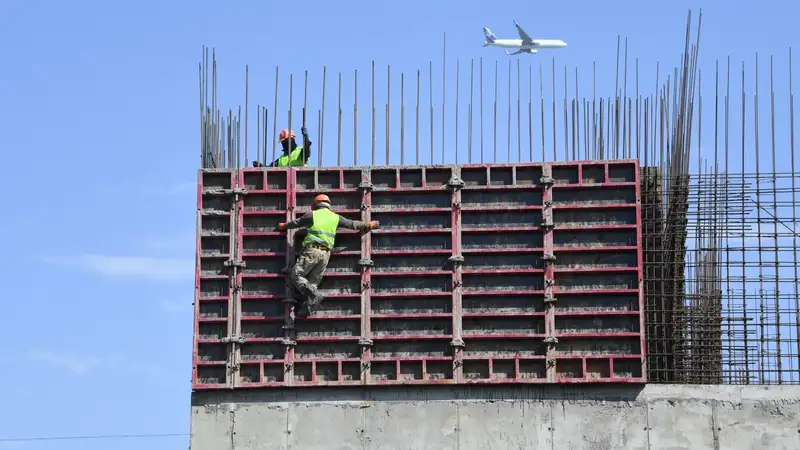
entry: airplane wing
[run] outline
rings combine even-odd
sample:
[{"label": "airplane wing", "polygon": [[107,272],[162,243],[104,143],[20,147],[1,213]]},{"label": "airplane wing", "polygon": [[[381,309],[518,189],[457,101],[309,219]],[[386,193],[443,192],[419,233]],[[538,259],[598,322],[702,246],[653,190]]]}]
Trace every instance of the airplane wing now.
[{"label": "airplane wing", "polygon": [[522,40],[526,43],[531,43],[533,42],[533,38],[525,32],[519,24],[515,21],[514,22],[514,23],[516,27],[521,40]]},{"label": "airplane wing", "polygon": [[521,49],[513,53],[508,52],[508,50],[504,51],[509,55],[516,55],[522,53],[536,54],[537,52],[537,50],[533,49]]}]

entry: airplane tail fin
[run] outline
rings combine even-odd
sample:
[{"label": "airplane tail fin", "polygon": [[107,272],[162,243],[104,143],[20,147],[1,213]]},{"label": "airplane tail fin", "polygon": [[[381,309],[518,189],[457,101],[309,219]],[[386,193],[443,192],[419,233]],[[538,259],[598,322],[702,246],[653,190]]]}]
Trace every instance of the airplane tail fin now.
[{"label": "airplane tail fin", "polygon": [[485,41],[484,46],[487,46],[493,43],[497,40],[497,37],[492,33],[490,29],[489,29],[485,27],[483,29],[485,37]]}]

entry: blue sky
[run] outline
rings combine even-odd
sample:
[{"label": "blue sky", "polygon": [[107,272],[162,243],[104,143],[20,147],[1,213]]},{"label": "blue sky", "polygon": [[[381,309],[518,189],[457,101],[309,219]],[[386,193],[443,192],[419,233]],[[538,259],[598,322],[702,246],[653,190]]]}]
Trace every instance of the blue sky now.
[{"label": "blue sky", "polygon": [[[302,100],[302,70],[314,72],[309,94],[318,109],[320,67],[328,64],[329,85],[324,164],[335,162],[335,75],[341,70],[350,84],[356,67],[366,83],[373,58],[384,83],[387,63],[395,73],[440,67],[442,32],[447,32],[448,70],[454,70],[456,59],[484,58],[487,76],[496,59],[504,72],[508,59],[501,49],[482,49],[482,25],[501,37],[514,36],[513,18],[534,36],[564,39],[570,46],[557,52],[557,65],[582,71],[581,89],[588,92],[592,61],[597,61],[598,92],[613,94],[617,34],[628,38],[630,64],[639,56],[642,79],[654,87],[656,60],[672,67],[680,58],[687,9],[704,7],[700,68],[712,72],[715,58],[732,57],[735,68],[745,59],[750,67],[756,53],[776,55],[776,74],[786,74],[788,45],[797,45],[796,22],[800,8],[795,2],[773,2],[741,11],[721,1],[650,3],[632,1],[536,3],[509,0],[501,6],[479,1],[375,4],[357,0],[342,5],[320,1],[268,2],[112,2],[90,1],[50,2],[6,1],[0,8],[0,38],[3,64],[0,73],[0,121],[5,131],[0,137],[5,169],[0,185],[7,198],[2,224],[4,255],[0,260],[6,320],[0,335],[2,347],[0,438],[12,437],[188,432],[189,416],[195,204],[194,187],[199,149],[197,68],[203,44],[217,47],[222,106],[244,104],[244,65],[250,66],[251,142],[255,141],[255,104],[271,105],[275,65],[284,73],[295,72],[295,103]],[[41,449],[174,449],[187,447],[187,436],[145,440],[31,442],[1,444],[0,448]],[[552,54],[522,57],[523,64],[543,62],[548,70]],[[782,107],[786,107],[787,79],[775,79]],[[361,162],[370,156],[368,144],[358,151]],[[361,132],[368,133],[368,115],[362,115]],[[363,101],[369,102],[367,84],[362,84]],[[378,134],[380,156],[384,134]],[[406,105],[410,122],[414,107]]]}]

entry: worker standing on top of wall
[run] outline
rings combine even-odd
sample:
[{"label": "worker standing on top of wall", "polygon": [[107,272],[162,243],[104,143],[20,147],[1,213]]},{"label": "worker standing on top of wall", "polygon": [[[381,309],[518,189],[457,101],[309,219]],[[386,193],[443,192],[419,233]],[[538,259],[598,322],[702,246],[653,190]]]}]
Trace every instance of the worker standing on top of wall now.
[{"label": "worker standing on top of wall", "polygon": [[[279,135],[279,140],[282,147],[283,155],[270,164],[269,167],[301,167],[308,166],[308,161],[311,154],[311,142],[308,138],[307,130],[304,126],[301,130],[303,141],[303,146],[298,146],[295,139],[296,136],[294,132],[288,129],[282,130]],[[253,167],[263,167],[263,164],[257,161],[253,161]]]},{"label": "worker standing on top of wall", "polygon": [[306,227],[308,232],[302,244],[303,248],[295,265],[291,270],[290,277],[295,287],[307,298],[306,305],[310,314],[320,303],[325,298],[317,289],[329,262],[331,252],[334,246],[337,229],[341,228],[364,231],[380,228],[377,221],[365,222],[348,219],[337,214],[331,210],[331,199],[326,195],[322,194],[315,197],[311,207],[312,211],[295,220],[285,223],[280,223],[278,227],[281,231],[302,227]]}]

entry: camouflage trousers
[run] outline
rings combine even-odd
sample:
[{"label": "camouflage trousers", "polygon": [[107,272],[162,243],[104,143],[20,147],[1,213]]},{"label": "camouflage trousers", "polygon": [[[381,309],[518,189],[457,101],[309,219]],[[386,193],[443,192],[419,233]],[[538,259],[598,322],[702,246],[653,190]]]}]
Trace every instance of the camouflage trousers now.
[{"label": "camouflage trousers", "polygon": [[290,274],[291,281],[297,289],[306,296],[312,297],[317,294],[317,288],[322,279],[330,258],[330,252],[315,246],[309,245],[303,248]]}]

